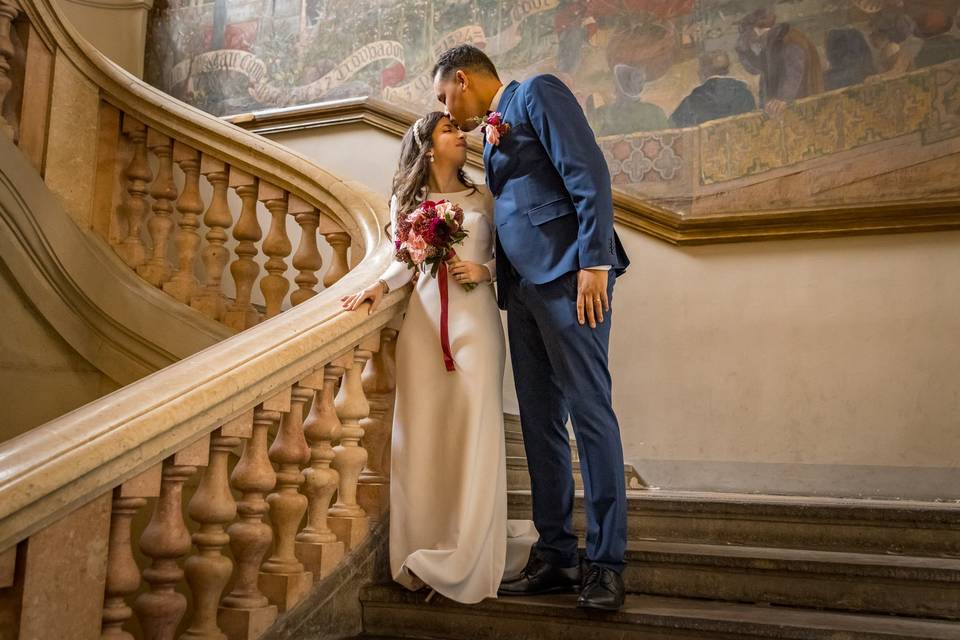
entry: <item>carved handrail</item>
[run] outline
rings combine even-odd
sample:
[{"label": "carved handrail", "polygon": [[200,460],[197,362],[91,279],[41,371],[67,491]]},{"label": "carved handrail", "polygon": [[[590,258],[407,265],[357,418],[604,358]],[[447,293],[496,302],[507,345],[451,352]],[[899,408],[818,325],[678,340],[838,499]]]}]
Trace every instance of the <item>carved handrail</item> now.
[{"label": "carved handrail", "polygon": [[[382,514],[387,480],[379,463],[392,379],[361,385],[361,373],[369,361],[376,377],[389,376],[395,330],[387,326],[401,314],[409,289],[391,292],[374,314],[344,312],[340,296],[373,283],[391,260],[386,201],[362,185],[337,178],[294,152],[176,101],[132,77],[89,46],[62,17],[52,0],[32,0],[24,6],[0,0],[0,110],[13,116],[0,123],[76,222],[104,238],[154,300],[179,308],[181,315],[216,319],[238,332],[214,345],[0,445],[0,557],[18,573],[0,578],[20,588],[19,637],[112,637],[131,637],[125,626],[135,615],[142,638],[257,638],[281,612],[293,607],[367,535],[370,519]],[[364,472],[366,431],[376,443],[376,473]],[[60,597],[80,600],[58,612],[43,607]],[[134,524],[139,509],[149,509],[151,522],[141,532]],[[15,72],[14,58],[33,71],[31,85]],[[329,263],[323,275],[318,235],[327,241]],[[82,555],[57,548],[71,536]],[[177,589],[183,580],[189,585],[192,609]],[[349,508],[328,510],[336,492]],[[250,298],[258,278],[265,305]],[[269,230],[259,225],[257,211],[270,213]],[[230,296],[221,283],[232,276],[236,291]],[[145,560],[139,567],[131,545],[138,544]],[[266,256],[265,274],[253,258],[259,252]],[[299,238],[288,237],[287,224],[299,229]],[[198,486],[186,506],[185,487]],[[309,505],[309,526],[299,529]],[[149,588],[135,598],[142,580]]]},{"label": "carved handrail", "polygon": [[203,153],[232,160],[231,167],[254,175],[321,208],[327,208],[350,233],[362,237],[349,212],[350,206],[361,205],[339,179],[296,152],[259,136],[253,136],[221,119],[179,101],[136,78],[108,59],[85,40],[67,20],[52,0],[32,0],[23,3],[22,9],[50,49],[62,54],[91,82],[99,88],[101,97],[124,113],[133,113],[140,122]]},{"label": "carved handrail", "polygon": [[381,250],[355,269],[325,295],[229,339],[0,445],[0,549],[5,549],[77,506],[147,469],[288,386],[347,351],[361,339],[388,324],[405,298],[405,292],[391,292],[374,314],[343,313],[337,297],[375,279],[389,259],[389,253]]}]

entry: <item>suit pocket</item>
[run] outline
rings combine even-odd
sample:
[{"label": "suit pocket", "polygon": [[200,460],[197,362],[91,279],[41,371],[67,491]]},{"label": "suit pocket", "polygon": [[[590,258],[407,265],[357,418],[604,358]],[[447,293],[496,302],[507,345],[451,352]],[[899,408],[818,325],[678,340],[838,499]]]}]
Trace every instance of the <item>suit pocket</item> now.
[{"label": "suit pocket", "polygon": [[558,218],[575,213],[575,208],[568,197],[563,197],[535,207],[528,211],[529,218],[532,225],[537,226]]}]

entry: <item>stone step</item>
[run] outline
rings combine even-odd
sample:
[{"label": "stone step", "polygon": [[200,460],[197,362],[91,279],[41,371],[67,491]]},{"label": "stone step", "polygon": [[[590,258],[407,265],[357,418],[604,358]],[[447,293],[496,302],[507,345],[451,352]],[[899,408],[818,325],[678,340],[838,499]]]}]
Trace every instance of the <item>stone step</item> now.
[{"label": "stone step", "polygon": [[[530,489],[530,478],[525,457],[508,456],[506,464],[507,472],[507,485],[509,489]],[[644,485],[641,478],[632,465],[624,464],[624,472],[627,489],[642,489]],[[581,462],[575,458],[572,462],[575,485],[577,489],[583,489],[583,482],[581,474]]]},{"label": "stone step", "polygon": [[623,609],[615,613],[589,612],[576,609],[574,594],[505,599],[491,599],[477,605],[461,605],[437,595],[427,604],[423,592],[412,593],[394,585],[374,585],[361,590],[364,632],[371,637],[381,636],[444,640],[623,640],[635,638],[639,640],[741,640],[749,638],[768,638],[802,640],[957,640],[960,636],[960,623],[900,617],[842,613],[630,594]]},{"label": "stone step", "polygon": [[[633,541],[691,542],[722,545],[735,545],[928,556],[960,557],[960,504],[947,503],[710,493],[655,490],[628,491],[628,538]],[[508,500],[510,518],[531,518],[531,498],[529,490],[510,490]],[[574,525],[582,537],[585,530],[582,491],[576,491]]]},{"label": "stone step", "polygon": [[635,541],[628,544],[625,584],[629,592],[665,596],[769,604],[934,618],[960,619],[960,559],[902,556],[825,551],[648,541]]}]

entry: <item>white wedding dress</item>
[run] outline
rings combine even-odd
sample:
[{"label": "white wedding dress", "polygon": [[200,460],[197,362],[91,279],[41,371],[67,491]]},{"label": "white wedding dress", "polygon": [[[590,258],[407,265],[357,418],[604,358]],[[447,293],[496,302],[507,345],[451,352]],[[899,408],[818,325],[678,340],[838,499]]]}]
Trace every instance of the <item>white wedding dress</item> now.
[{"label": "white wedding dress", "polygon": [[[437,278],[420,273],[398,337],[396,399],[392,436],[390,498],[390,564],[394,580],[416,591],[425,583],[447,598],[464,603],[475,603],[495,595],[502,578],[518,574],[538,536],[531,521],[507,521],[506,470],[502,398],[505,347],[501,321],[492,283],[484,283],[468,293],[452,277],[448,279],[448,317],[449,341],[456,371],[446,371],[440,340],[440,298]],[[460,259],[485,264],[495,274],[492,200],[484,187],[460,192],[427,194],[427,200],[448,200],[461,206],[468,238],[455,248]],[[415,272],[396,261],[383,276],[391,291],[408,283]],[[396,228],[396,199],[391,204],[392,229]]]}]

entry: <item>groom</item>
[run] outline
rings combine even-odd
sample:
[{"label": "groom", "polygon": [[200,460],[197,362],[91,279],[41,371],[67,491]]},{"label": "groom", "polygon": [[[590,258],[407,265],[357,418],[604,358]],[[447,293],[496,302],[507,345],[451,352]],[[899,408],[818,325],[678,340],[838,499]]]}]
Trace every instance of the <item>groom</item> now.
[{"label": "groom", "polygon": [[[498,302],[507,311],[510,348],[532,489],[534,524],[541,535],[520,578],[501,584],[499,595],[528,595],[572,590],[581,585],[578,606],[612,611],[623,605],[624,591],[622,576],[626,543],[626,501],[622,446],[617,419],[612,408],[608,352],[610,329],[610,305],[615,281],[630,263],[614,230],[611,182],[606,163],[582,111],[571,91],[557,78],[547,74],[503,86],[491,60],[477,48],[465,44],[444,52],[433,70],[435,92],[453,119],[466,131],[474,128],[492,112],[501,112],[503,124],[486,123],[484,161],[488,186],[495,200]],[[581,579],[578,558],[578,540],[572,525],[574,484],[566,421],[572,418],[585,488],[588,573]]]}]

